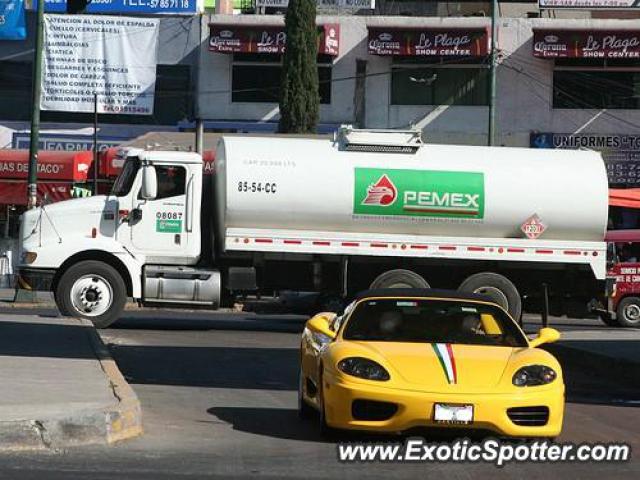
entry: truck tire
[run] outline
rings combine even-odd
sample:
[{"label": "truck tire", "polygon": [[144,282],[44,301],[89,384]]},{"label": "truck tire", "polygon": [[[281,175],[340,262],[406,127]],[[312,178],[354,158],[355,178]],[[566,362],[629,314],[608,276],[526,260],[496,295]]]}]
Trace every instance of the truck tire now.
[{"label": "truck tire", "polygon": [[83,261],[71,267],[62,275],[57,287],[55,297],[60,312],[64,315],[85,318],[91,321],[96,328],[106,328],[118,319],[124,308],[127,296],[125,284],[119,273],[110,265],[97,261]]},{"label": "truck tire", "polygon": [[371,289],[394,288],[428,288],[430,287],[427,281],[421,276],[415,272],[403,269],[396,269],[394,270],[390,270],[379,275],[371,284],[369,288]]},{"label": "truck tire", "polygon": [[616,310],[616,321],[619,327],[633,327],[637,328],[640,327],[640,297],[624,297],[619,303]]},{"label": "truck tire", "polygon": [[499,274],[491,272],[485,272],[472,275],[465,279],[458,289],[460,292],[475,293],[487,296],[507,311],[517,321],[519,321],[522,313],[522,300],[518,291],[514,284],[507,278]]}]

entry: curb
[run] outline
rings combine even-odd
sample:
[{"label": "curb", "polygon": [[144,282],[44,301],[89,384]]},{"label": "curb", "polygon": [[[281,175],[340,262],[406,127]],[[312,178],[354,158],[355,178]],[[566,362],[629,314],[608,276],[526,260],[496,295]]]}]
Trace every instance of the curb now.
[{"label": "curb", "polygon": [[107,412],[107,433],[106,438],[107,444],[138,436],[143,433],[142,420],[142,409],[138,398],[134,391],[124,378],[110,352],[95,329],[90,321],[82,319],[77,320],[88,326],[87,332],[94,351],[104,373],[109,379],[110,386],[114,395],[118,401],[117,405]]},{"label": "curb", "polygon": [[143,434],[141,405],[134,391],[125,380],[108,350],[89,321],[77,319],[86,328],[89,341],[103,372],[108,378],[110,387],[115,398],[114,404],[95,409],[78,409],[64,415],[35,419],[27,419],[18,421],[0,422],[0,451],[12,451],[52,449],[56,450],[74,446],[93,444],[110,444]]}]

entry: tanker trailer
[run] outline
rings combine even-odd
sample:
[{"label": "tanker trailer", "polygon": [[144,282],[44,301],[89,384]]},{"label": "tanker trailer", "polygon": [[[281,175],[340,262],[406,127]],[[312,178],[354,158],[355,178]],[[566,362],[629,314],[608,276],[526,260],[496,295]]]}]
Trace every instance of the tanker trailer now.
[{"label": "tanker trailer", "polygon": [[[601,288],[596,279],[604,279],[606,257],[604,239],[608,210],[608,187],[605,166],[599,153],[590,151],[547,150],[423,144],[417,132],[344,130],[331,141],[321,139],[223,138],[217,148],[216,182],[217,236],[224,252],[250,251],[265,261],[262,272],[266,273],[271,257],[273,270],[287,277],[291,270],[279,262],[282,254],[302,255],[312,267],[306,275],[318,277],[314,286],[322,291],[341,289],[343,296],[364,288],[396,286],[456,288],[490,295],[518,318],[521,311],[521,296],[538,297],[542,283],[548,284],[553,299],[578,299],[584,306]],[[322,275],[328,265],[331,275]]]},{"label": "tanker trailer", "polygon": [[321,291],[322,308],[342,302],[364,288],[419,287],[451,288],[487,294],[517,318],[522,310],[522,298],[532,298],[546,282],[553,298],[584,297],[585,303],[598,291],[606,269],[607,176],[598,152],[422,144],[419,132],[355,130],[345,126],[333,139],[234,136],[220,138],[211,188],[203,188],[202,157],[191,152],[131,151],[110,195],[63,202],[25,212],[21,226],[22,252],[19,270],[23,283],[53,290],[60,312],[87,318],[103,328],[119,317],[128,295],[143,304],[215,308],[246,294],[268,295],[282,290]]}]

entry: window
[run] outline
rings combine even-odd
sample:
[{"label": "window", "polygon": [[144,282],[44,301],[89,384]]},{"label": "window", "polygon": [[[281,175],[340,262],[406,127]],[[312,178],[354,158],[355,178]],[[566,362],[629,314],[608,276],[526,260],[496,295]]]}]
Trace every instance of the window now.
[{"label": "window", "polygon": [[[99,114],[98,123],[146,124],[167,125],[173,125],[180,121],[191,117],[192,106],[191,69],[189,65],[157,65],[156,74],[156,86],[154,102],[154,112],[153,116],[138,115]],[[0,118],[4,120],[25,121],[31,119],[31,91],[32,63],[2,61],[0,66]],[[44,122],[68,122],[93,124],[93,113],[85,113],[42,111],[40,119]]]},{"label": "window", "polygon": [[391,105],[488,105],[488,71],[484,65],[459,63],[461,64],[416,63],[416,60],[425,60],[413,58],[395,59],[391,75]]},{"label": "window", "polygon": [[139,167],[139,161],[134,157],[129,157],[125,163],[121,172],[114,182],[112,189],[111,194],[118,197],[126,196],[130,191],[137,174]]},{"label": "window", "polygon": [[182,195],[185,193],[186,177],[186,171],[184,167],[155,165],[155,168],[157,177],[158,185],[156,200]]},{"label": "window", "polygon": [[[267,103],[279,103],[282,69],[282,54],[235,54],[233,58],[232,77],[232,102]],[[324,55],[318,55],[319,92],[321,104],[331,104],[331,87],[332,61],[331,57]]]},{"label": "window", "polygon": [[553,76],[553,108],[564,109],[640,109],[640,65],[626,60],[615,60],[573,59],[571,60],[556,60]]},{"label": "window", "polygon": [[31,87],[32,67],[31,63],[7,61],[1,61],[0,66],[0,118],[4,120],[25,121],[31,119]]}]

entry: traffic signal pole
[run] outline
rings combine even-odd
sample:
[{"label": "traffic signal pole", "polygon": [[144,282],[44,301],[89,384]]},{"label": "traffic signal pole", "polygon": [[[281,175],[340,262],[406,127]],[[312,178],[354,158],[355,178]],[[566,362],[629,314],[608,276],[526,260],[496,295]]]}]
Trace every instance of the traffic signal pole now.
[{"label": "traffic signal pole", "polygon": [[489,102],[488,135],[487,142],[489,146],[495,145],[496,141],[495,123],[496,91],[496,79],[497,53],[496,48],[498,5],[498,0],[492,0],[491,29],[490,62]]},{"label": "traffic signal pole", "polygon": [[34,53],[32,83],[32,112],[30,134],[30,144],[28,170],[27,204],[29,208],[35,208],[37,201],[37,176],[38,154],[40,122],[41,73],[42,63],[44,11],[44,0],[36,0],[37,6],[37,10],[36,31]]}]

